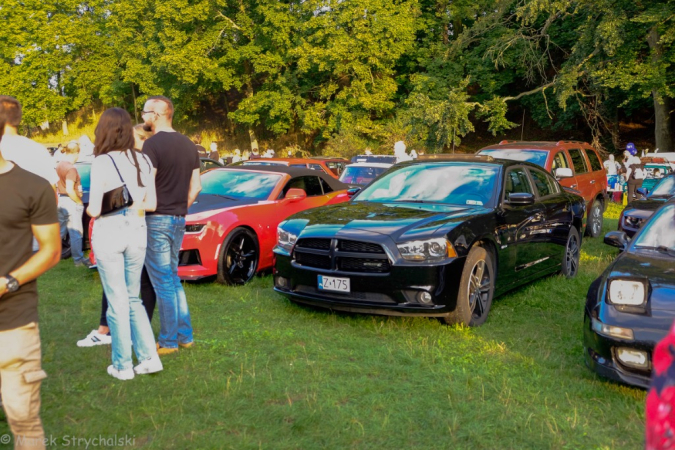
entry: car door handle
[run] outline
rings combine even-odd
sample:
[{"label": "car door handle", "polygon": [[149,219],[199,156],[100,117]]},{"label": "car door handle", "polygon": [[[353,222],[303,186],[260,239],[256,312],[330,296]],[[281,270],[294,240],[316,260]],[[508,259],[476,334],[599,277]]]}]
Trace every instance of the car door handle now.
[{"label": "car door handle", "polygon": [[573,190],[574,189],[577,187],[577,184],[574,184],[570,186]]},{"label": "car door handle", "polygon": [[591,179],[590,184],[595,184],[596,180],[592,180]]}]

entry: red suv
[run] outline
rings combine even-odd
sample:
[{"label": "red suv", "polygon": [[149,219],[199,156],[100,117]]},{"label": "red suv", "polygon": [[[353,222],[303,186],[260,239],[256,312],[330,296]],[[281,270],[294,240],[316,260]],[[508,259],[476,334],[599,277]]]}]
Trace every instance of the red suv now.
[{"label": "red suv", "polygon": [[605,171],[598,152],[588,143],[577,141],[540,142],[530,141],[511,141],[505,140],[496,145],[489,146],[479,150],[478,154],[489,155],[498,158],[531,162],[540,166],[555,175],[562,186],[577,190],[587,203],[587,223],[586,234],[593,237],[601,235],[603,220],[603,213],[607,203],[607,180]]}]

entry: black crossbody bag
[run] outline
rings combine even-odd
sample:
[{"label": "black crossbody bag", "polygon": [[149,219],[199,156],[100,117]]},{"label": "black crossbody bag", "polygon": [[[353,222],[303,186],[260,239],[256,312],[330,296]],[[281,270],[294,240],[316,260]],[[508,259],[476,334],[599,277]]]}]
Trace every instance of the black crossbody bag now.
[{"label": "black crossbody bag", "polygon": [[104,193],[102,199],[101,216],[116,212],[133,204],[133,199],[119,171],[113,158],[108,154],[114,166],[123,185],[110,191]]}]

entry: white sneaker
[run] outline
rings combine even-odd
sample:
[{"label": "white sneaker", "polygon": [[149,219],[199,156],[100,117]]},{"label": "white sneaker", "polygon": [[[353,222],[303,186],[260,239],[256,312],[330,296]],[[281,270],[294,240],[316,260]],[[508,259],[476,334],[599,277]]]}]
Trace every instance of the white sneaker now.
[{"label": "white sneaker", "polygon": [[134,367],[133,371],[138,375],[155,373],[163,370],[163,366],[159,357],[155,356],[145,360],[141,361],[138,365]]},{"label": "white sneaker", "polygon": [[135,375],[133,369],[120,370],[116,369],[113,365],[109,365],[107,369],[108,374],[120,380],[129,380],[133,379]]},{"label": "white sneaker", "polygon": [[101,345],[110,345],[112,340],[110,335],[99,334],[97,330],[92,330],[87,337],[81,340],[77,341],[77,347],[91,347]]}]

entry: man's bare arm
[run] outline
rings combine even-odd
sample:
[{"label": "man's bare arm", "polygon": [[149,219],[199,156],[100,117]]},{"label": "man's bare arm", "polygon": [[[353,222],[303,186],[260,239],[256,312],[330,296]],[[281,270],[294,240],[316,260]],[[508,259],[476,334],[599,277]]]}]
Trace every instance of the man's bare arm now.
[{"label": "man's bare arm", "polygon": [[198,195],[202,188],[201,184],[200,173],[200,169],[198,168],[193,170],[190,182],[188,196],[188,207],[190,207],[196,199]]}]

